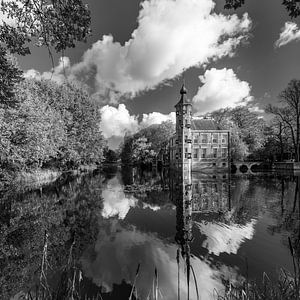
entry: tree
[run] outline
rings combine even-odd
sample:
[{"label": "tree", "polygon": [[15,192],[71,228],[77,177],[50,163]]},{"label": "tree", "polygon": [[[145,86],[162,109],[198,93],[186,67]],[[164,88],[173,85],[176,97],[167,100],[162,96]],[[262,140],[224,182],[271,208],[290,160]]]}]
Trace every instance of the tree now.
[{"label": "tree", "polygon": [[243,159],[247,156],[254,153],[263,146],[265,137],[264,136],[265,120],[258,118],[258,115],[250,111],[248,107],[240,106],[232,109],[228,108],[219,110],[210,114],[220,126],[225,129],[230,129],[231,133],[231,155],[232,159]]},{"label": "tree", "polygon": [[[289,14],[289,15],[291,18],[295,18],[299,16],[300,14],[300,9],[299,0],[283,0],[282,3],[283,6],[285,6],[285,8]],[[224,8],[227,9],[237,9],[244,5],[245,1],[246,0],[225,0],[225,3]]]},{"label": "tree", "polygon": [[124,143],[122,146],[121,154],[121,158],[123,163],[135,163],[139,161],[149,162],[158,154],[161,149],[165,148],[170,138],[175,132],[175,125],[171,121],[167,121],[160,124],[155,124],[140,130],[139,132],[132,136],[126,136],[124,139]]},{"label": "tree", "polygon": [[7,54],[4,49],[0,46],[0,108],[10,107],[14,107],[16,104],[13,97],[14,85],[22,80],[22,72],[15,63],[12,56],[8,55]]},{"label": "tree", "polygon": [[298,163],[300,160],[300,80],[293,79],[289,83],[286,89],[281,92],[279,96],[280,102],[282,106],[281,107],[270,105],[268,105],[266,111],[278,117],[288,129],[290,135],[292,140],[295,155],[295,159]]},{"label": "tree", "polygon": [[110,163],[113,162],[117,162],[118,158],[118,153],[115,151],[110,149],[109,150],[107,146],[104,150],[104,153],[105,161]]},{"label": "tree", "polygon": [[138,137],[145,137],[151,145],[151,149],[158,155],[159,151],[167,145],[169,140],[174,133],[175,131],[175,124],[170,121],[165,121],[167,122],[163,122],[160,124],[154,124],[139,131],[135,136]]},{"label": "tree", "polygon": [[46,46],[52,60],[54,66],[51,50],[51,46],[58,52],[63,51],[70,47],[74,47],[77,41],[85,41],[90,32],[90,13],[87,6],[80,0],[17,0],[11,1],[7,0],[1,2],[0,11],[4,17],[0,24],[0,65],[1,69],[0,76],[0,103],[3,105],[8,105],[12,103],[8,100],[12,97],[12,91],[15,84],[21,80],[21,71],[10,63],[8,54],[26,55],[31,53],[28,45],[34,43],[38,46]]},{"label": "tree", "polygon": [[17,109],[9,109],[1,110],[0,120],[6,120],[0,123],[0,148],[2,168],[25,169],[32,169],[49,165],[61,168],[69,168],[76,167],[82,164],[91,164],[101,162],[102,158],[102,150],[104,146],[104,141],[99,127],[100,117],[99,105],[95,102],[91,100],[88,94],[84,89],[67,83],[60,85],[48,80],[39,81],[32,79],[27,79],[17,85],[15,92],[15,96],[16,100],[19,104]]},{"label": "tree", "polygon": [[155,158],[155,151],[152,149],[151,144],[147,139],[145,136],[138,138],[137,139],[133,141],[132,147],[133,151],[132,154],[132,158],[134,163],[143,163],[148,164],[146,163],[151,163],[152,159]]}]

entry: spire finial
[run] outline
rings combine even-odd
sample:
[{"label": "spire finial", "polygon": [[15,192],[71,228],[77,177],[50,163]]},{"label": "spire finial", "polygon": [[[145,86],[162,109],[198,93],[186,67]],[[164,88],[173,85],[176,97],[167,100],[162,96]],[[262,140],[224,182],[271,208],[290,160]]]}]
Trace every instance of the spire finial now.
[{"label": "spire finial", "polygon": [[180,92],[181,95],[186,94],[187,94],[187,90],[185,86],[185,70],[184,68],[182,75],[183,76],[182,79],[183,82]]}]

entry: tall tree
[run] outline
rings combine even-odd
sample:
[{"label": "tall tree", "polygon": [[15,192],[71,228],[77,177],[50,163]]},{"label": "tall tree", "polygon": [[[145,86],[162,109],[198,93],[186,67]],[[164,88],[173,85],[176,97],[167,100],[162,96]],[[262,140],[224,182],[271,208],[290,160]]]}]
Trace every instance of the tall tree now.
[{"label": "tall tree", "polygon": [[90,13],[87,6],[80,0],[2,0],[0,6],[0,13],[3,18],[0,23],[0,103],[5,106],[11,106],[12,93],[14,85],[22,79],[20,70],[16,67],[12,65],[8,55],[11,54],[25,55],[30,54],[30,50],[29,45],[46,46],[54,66],[52,55],[51,46],[58,52],[62,52],[66,49],[75,46],[76,41],[85,41],[90,32]]},{"label": "tall tree", "polygon": [[280,102],[281,106],[268,105],[267,112],[271,113],[278,117],[288,129],[291,136],[295,155],[295,159],[298,163],[300,160],[300,80],[293,79],[289,83],[286,89],[282,91],[279,95]]},{"label": "tall tree", "polygon": [[102,151],[104,144],[103,138],[99,127],[100,117],[99,104],[91,100],[88,94],[83,88],[65,83],[60,85],[48,80],[39,81],[32,79],[28,79],[17,85],[15,93],[16,100],[19,104],[17,109],[10,109],[0,110],[0,151],[2,168],[7,169],[11,166],[18,169],[31,169],[44,166],[50,164],[60,168],[69,168],[84,164],[91,164],[101,162],[102,158]]}]

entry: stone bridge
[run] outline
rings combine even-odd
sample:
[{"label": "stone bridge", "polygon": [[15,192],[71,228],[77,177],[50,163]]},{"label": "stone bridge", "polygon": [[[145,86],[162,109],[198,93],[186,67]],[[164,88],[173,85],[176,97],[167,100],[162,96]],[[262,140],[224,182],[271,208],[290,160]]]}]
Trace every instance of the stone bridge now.
[{"label": "stone bridge", "polygon": [[235,161],[231,163],[231,172],[235,174],[252,174],[259,171],[260,170],[264,169],[269,169],[270,167],[271,166],[261,161]]}]

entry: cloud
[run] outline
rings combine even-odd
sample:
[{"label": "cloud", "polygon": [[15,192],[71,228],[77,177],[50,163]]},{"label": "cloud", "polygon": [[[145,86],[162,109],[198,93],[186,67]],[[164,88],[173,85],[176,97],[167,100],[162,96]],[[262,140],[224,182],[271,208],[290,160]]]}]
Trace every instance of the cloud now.
[{"label": "cloud", "polygon": [[38,80],[44,79],[47,80],[51,79],[52,80],[59,84],[60,84],[66,81],[68,77],[71,79],[71,74],[70,69],[71,65],[70,60],[68,57],[60,57],[59,62],[59,64],[50,71],[48,71],[41,73],[37,71],[34,69],[30,69],[25,72],[24,72],[23,76],[26,78],[34,78]]},{"label": "cloud", "polygon": [[109,148],[116,149],[123,140],[123,139],[126,134],[133,134],[137,132],[141,129],[149,126],[155,124],[160,124],[165,121],[171,120],[171,121],[175,122],[175,115],[174,111],[169,114],[163,114],[158,112],[154,112],[147,114],[143,114],[141,122],[138,121],[139,116],[131,115],[124,104],[119,104],[119,106],[115,107],[108,105],[106,105],[100,109],[101,115],[100,128],[104,136],[108,140]]},{"label": "cloud", "polygon": [[243,242],[248,239],[248,240],[252,239],[255,231],[254,227],[257,221],[253,219],[253,220],[245,225],[234,224],[228,225],[221,223],[208,223],[202,222],[200,223],[196,222],[196,225],[202,233],[206,235],[207,237],[202,246],[208,249],[210,253],[214,253],[216,255],[220,255],[220,253],[237,254],[237,252]]},{"label": "cloud", "polygon": [[123,186],[121,184],[119,178],[115,177],[108,182],[105,188],[102,192],[103,201],[103,205],[102,216],[105,218],[109,218],[117,215],[119,219],[124,219],[126,216],[130,208],[136,206],[138,201],[133,195],[126,195],[123,190]]},{"label": "cloud", "polygon": [[241,19],[236,15],[228,15],[218,14],[213,11],[215,4],[212,0],[151,0],[142,2],[138,18],[138,26],[132,33],[130,38],[123,46],[110,35],[105,35],[88,49],[84,54],[81,62],[73,65],[71,69],[71,75],[82,81],[89,81],[94,80],[95,91],[103,93],[107,90],[112,90],[118,96],[124,95],[133,97],[138,93],[154,88],[158,85],[181,74],[183,70],[194,66],[199,67],[219,58],[233,55],[237,46],[245,39],[252,23],[246,13]]},{"label": "cloud", "polygon": [[[139,299],[146,299],[153,282],[154,268],[157,268],[159,283],[159,289],[165,300],[170,300],[177,299],[177,293],[178,289],[177,282],[178,271],[180,278],[180,291],[182,299],[187,299],[187,279],[183,259],[180,257],[180,269],[178,270],[176,255],[178,245],[169,243],[165,240],[161,240],[157,235],[140,231],[136,227],[129,224],[123,225],[119,222],[115,220],[107,220],[100,229],[93,251],[93,255],[86,254],[81,259],[81,263],[84,275],[89,278],[98,286],[104,287],[106,293],[113,290],[114,284],[121,284],[124,279],[126,283],[131,283],[134,277],[138,263],[141,262],[141,265],[138,278],[136,282],[136,288],[139,292]],[[224,290],[223,281],[236,276],[236,270],[230,268],[221,264],[218,266],[220,270],[213,267],[211,263],[205,259],[200,259],[196,256],[191,256],[190,261],[197,278],[198,289],[201,299],[213,299],[216,292],[220,292]],[[197,298],[194,280],[190,280],[190,299],[195,299]]]},{"label": "cloud", "polygon": [[171,112],[171,113],[167,115],[157,112],[153,112],[148,114],[143,114],[142,121],[141,120],[140,126],[144,128],[154,124],[161,124],[162,122],[171,121],[174,123],[176,122],[176,116],[175,112]]},{"label": "cloud", "polygon": [[299,41],[300,39],[300,31],[296,23],[292,22],[286,22],[284,26],[284,27],[281,28],[281,32],[279,38],[275,43],[274,45],[277,49],[278,48],[287,44],[293,41]]},{"label": "cloud", "polygon": [[137,117],[129,114],[129,112],[124,104],[120,104],[117,108],[107,105],[101,108],[100,113],[101,111],[101,118],[100,127],[105,138],[108,138],[114,136],[123,136],[127,133],[133,133],[137,132],[139,126]]},{"label": "cloud", "polygon": [[251,87],[246,81],[242,81],[238,79],[236,75],[232,69],[217,69],[213,68],[206,71],[203,76],[199,76],[200,81],[203,85],[199,88],[197,93],[193,99],[193,107],[197,114],[204,114],[219,109],[228,107],[232,108],[238,105],[245,105],[252,100],[250,93]]}]

